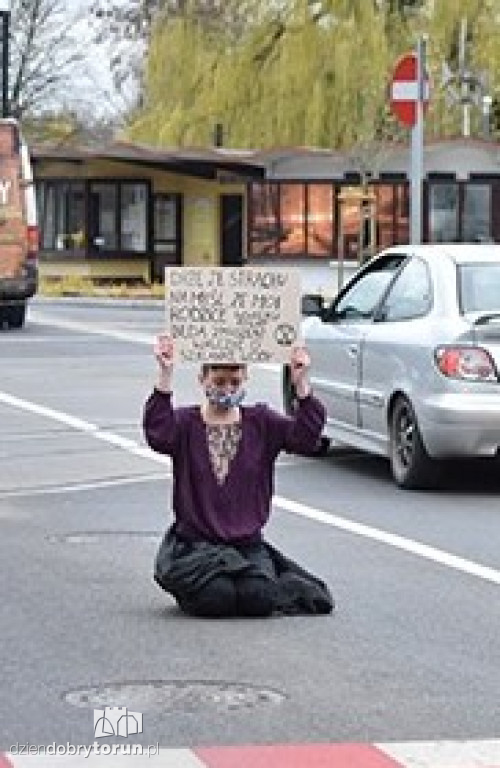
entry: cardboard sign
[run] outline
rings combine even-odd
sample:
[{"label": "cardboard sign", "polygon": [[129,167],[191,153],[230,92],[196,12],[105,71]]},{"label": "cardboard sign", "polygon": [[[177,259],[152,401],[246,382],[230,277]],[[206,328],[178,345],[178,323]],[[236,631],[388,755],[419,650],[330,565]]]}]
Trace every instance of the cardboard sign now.
[{"label": "cardboard sign", "polygon": [[176,361],[193,363],[198,362],[242,363],[289,362],[291,345],[297,342],[299,337],[301,280],[299,271],[270,267],[231,267],[209,268],[180,267],[165,269],[167,327],[175,341]]}]

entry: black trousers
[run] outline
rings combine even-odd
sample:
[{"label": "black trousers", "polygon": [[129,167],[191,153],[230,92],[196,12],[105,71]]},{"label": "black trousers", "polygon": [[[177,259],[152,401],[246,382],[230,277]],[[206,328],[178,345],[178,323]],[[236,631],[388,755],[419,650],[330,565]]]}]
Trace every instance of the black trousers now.
[{"label": "black trousers", "polygon": [[191,597],[178,600],[179,605],[185,612],[195,616],[220,618],[236,616],[253,617],[267,617],[273,612],[275,600],[275,583],[276,575],[272,559],[261,543],[256,545],[238,546],[237,549],[246,560],[258,566],[259,574],[221,574],[213,577]]},{"label": "black trousers", "polygon": [[220,575],[213,578],[192,597],[188,599],[178,600],[180,608],[193,616],[218,618],[239,616],[250,617],[267,617],[272,613],[274,605],[274,589],[273,582],[264,576],[238,576]]},{"label": "black trousers", "polygon": [[154,566],[154,581],[166,592],[173,596],[183,611],[196,616],[216,617],[243,616],[267,616],[273,613],[288,615],[307,614],[331,614],[335,604],[326,584],[298,565],[262,539],[252,543],[212,543],[204,541],[190,541],[177,534],[173,524],[164,536],[156,555]]}]

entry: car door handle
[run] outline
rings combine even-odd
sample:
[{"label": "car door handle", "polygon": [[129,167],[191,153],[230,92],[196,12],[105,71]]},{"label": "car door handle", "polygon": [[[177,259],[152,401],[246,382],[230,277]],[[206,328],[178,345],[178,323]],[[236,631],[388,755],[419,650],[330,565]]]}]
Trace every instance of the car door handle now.
[{"label": "car door handle", "polygon": [[353,344],[348,346],[348,352],[349,356],[353,357],[357,357],[359,348],[358,345]]}]

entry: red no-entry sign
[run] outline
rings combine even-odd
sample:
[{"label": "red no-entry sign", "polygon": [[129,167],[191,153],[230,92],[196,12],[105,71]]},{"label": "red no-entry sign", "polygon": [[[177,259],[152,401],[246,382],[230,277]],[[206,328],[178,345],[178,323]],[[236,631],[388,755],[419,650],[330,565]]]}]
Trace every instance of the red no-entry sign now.
[{"label": "red no-entry sign", "polygon": [[[416,54],[411,53],[405,55],[398,60],[393,74],[390,91],[390,105],[393,113],[404,126],[412,128],[416,124],[417,116],[418,88],[418,63]],[[429,100],[429,79],[425,72],[423,86],[423,103],[425,109]]]}]

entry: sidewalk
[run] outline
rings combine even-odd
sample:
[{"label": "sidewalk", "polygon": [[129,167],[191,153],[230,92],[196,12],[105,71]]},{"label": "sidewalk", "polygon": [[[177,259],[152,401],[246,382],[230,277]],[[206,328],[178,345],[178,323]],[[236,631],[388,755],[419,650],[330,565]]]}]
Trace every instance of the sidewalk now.
[{"label": "sidewalk", "polygon": [[[301,275],[301,281],[302,293],[320,293],[330,297],[336,294],[341,284],[346,282],[357,268],[357,264],[352,262],[344,266],[343,273],[339,278],[337,262],[305,262],[301,260],[280,262],[275,259],[267,261],[260,261],[256,264],[250,265],[254,268],[278,267],[282,269],[298,270]],[[37,294],[32,300],[35,305],[40,304],[57,302],[63,304],[84,306],[99,305],[111,305],[115,307],[123,307],[148,308],[162,306],[164,300],[160,298],[144,296],[144,288],[140,295],[127,297],[110,297],[103,295],[88,296],[84,295],[56,296]]]},{"label": "sidewalk", "polygon": [[328,296],[332,296],[336,294],[340,286],[345,283],[350,276],[355,272],[358,267],[357,262],[344,263],[343,272],[339,275],[337,262],[321,261],[315,261],[311,259],[306,262],[303,260],[292,260],[280,261],[276,259],[271,260],[261,261],[251,265],[257,268],[266,266],[275,267],[279,267],[285,269],[297,269],[301,272],[302,293],[323,293]]}]

